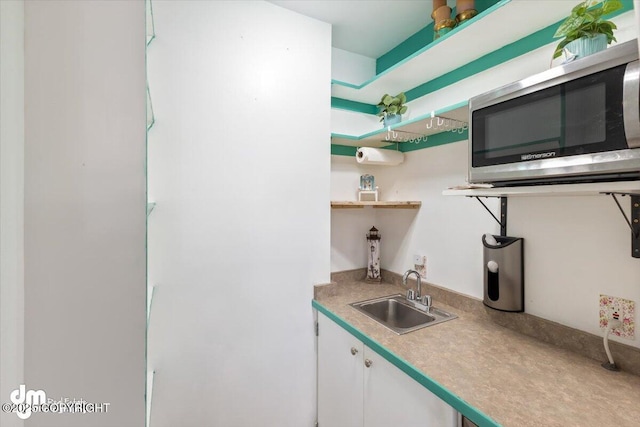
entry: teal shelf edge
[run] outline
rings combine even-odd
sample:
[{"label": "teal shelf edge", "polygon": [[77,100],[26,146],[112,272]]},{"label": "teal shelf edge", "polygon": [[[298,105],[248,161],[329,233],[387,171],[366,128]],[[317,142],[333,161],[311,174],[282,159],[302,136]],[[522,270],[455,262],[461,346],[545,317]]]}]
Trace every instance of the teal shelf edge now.
[{"label": "teal shelf edge", "polygon": [[155,38],[155,26],[153,14],[152,0],[145,0],[146,14],[146,45],[148,46]]},{"label": "teal shelf edge", "polygon": [[151,129],[155,122],[155,118],[153,108],[150,92],[148,84],[146,89],[147,93],[147,131]]},{"label": "teal shelf edge", "polygon": [[[444,130],[444,131],[429,135],[426,141],[412,142],[393,142],[383,147],[397,147],[400,152],[409,152],[460,141],[468,139],[468,130],[461,133]],[[396,130],[418,122],[430,119],[435,116],[441,116],[456,110],[468,107],[468,101],[461,101],[461,102],[448,106],[400,123],[390,126],[390,130]],[[384,134],[388,132],[388,128],[382,128],[365,134],[359,135],[352,135],[333,133],[331,135],[332,140],[337,139],[341,139],[351,141],[356,144],[369,138]],[[352,155],[350,150],[335,149],[336,153],[334,153],[333,146],[350,147],[349,145],[337,144],[332,144],[332,154],[343,155]],[[356,155],[354,150],[353,155]]]},{"label": "teal shelf edge", "polygon": [[[428,140],[426,142],[422,141],[418,143],[399,143],[381,147],[381,149],[393,149],[405,153],[439,146],[462,141],[468,139],[468,132],[465,131],[464,133],[459,135],[454,133],[446,132],[429,136]],[[357,147],[353,146],[337,144],[331,144],[331,155],[354,157],[356,157]]]},{"label": "teal shelf edge", "polygon": [[[553,35],[558,27],[564,20],[564,18],[528,35],[520,38],[507,45],[486,54],[465,64],[411,88],[396,88],[395,92],[404,91],[409,102],[434,92],[466,78],[518,57],[531,51],[551,43],[557,43],[561,39],[554,39]],[[435,41],[360,85],[331,80],[332,84],[356,90],[362,89],[414,58],[434,47],[437,43]],[[336,96],[332,96],[332,104],[341,109],[370,114],[375,105],[353,101]],[[501,1],[481,12],[476,17],[461,25],[437,40],[439,43],[454,35],[468,25],[492,13],[513,0],[501,0]],[[629,0],[622,0],[623,8],[608,15],[606,19],[611,19],[624,13],[634,11],[633,2]],[[386,92],[394,92],[393,88],[389,88]]]},{"label": "teal shelf edge", "polygon": [[372,115],[376,115],[379,110],[377,106],[369,104],[353,101],[348,100],[340,98],[331,97],[331,109],[341,109],[343,110],[364,113]]},{"label": "teal shelf edge", "polygon": [[498,427],[502,426],[488,416],[459,397],[431,378],[424,374],[412,365],[376,341],[371,338],[325,307],[316,300],[312,300],[312,307],[325,315],[345,330],[392,364],[408,375],[424,387],[433,393],[463,415],[478,425],[478,427]]},{"label": "teal shelf edge", "polygon": [[355,89],[361,89],[369,85],[414,58],[422,54],[448,38],[456,34],[468,26],[469,24],[479,20],[513,0],[500,0],[500,1],[477,15],[472,19],[459,25],[449,32],[416,51],[393,65],[389,66],[383,71],[366,81],[360,84],[354,84],[342,82],[338,80],[332,80],[332,83]]},{"label": "teal shelf edge", "polygon": [[151,214],[154,209],[156,205],[156,202],[148,202],[147,205],[147,217]]},{"label": "teal shelf edge", "polygon": [[154,294],[155,290],[155,286],[151,285],[148,285],[147,288],[147,328],[149,327],[149,323],[153,301]]},{"label": "teal shelf edge", "polygon": [[[383,55],[376,59],[376,74],[380,73],[389,67],[395,64],[434,41],[434,23],[433,21],[426,26]],[[496,4],[500,0],[475,0],[475,8],[479,14],[483,12],[490,7]],[[452,16],[457,16],[457,9],[452,6]]]}]

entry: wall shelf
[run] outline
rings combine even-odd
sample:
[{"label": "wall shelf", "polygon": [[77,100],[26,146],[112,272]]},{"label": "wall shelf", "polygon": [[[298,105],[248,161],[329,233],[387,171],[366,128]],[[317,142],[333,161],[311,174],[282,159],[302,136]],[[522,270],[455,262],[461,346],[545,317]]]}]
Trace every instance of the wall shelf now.
[{"label": "wall shelf", "polygon": [[148,329],[151,310],[155,288],[156,287],[148,283],[147,290],[147,327]]},{"label": "wall shelf", "polygon": [[354,209],[363,208],[366,206],[371,206],[375,208],[400,209],[418,209],[422,206],[420,201],[331,201],[331,208],[336,209]]},{"label": "wall shelf", "polygon": [[[507,223],[507,197],[554,196],[578,196],[611,195],[631,230],[632,237],[631,246],[632,251],[631,255],[635,258],[640,258],[640,180],[635,181],[627,181],[592,183],[574,184],[539,185],[519,187],[508,187],[473,189],[450,189],[442,191],[444,196],[458,196],[473,197],[477,199],[501,226],[501,235],[506,235]],[[480,199],[480,197],[501,197],[501,219],[497,218]],[[631,219],[629,219],[615,195],[630,196],[631,202]]]},{"label": "wall shelf", "polygon": [[441,192],[445,196],[490,197],[504,197],[559,196],[587,196],[610,192],[640,192],[640,181],[620,181],[618,182],[609,182],[570,184],[540,185],[536,185],[516,187],[506,187],[475,189],[448,189]]},{"label": "wall shelf", "polygon": [[147,47],[155,37],[155,30],[153,14],[152,0],[147,0],[146,3],[146,41]]},{"label": "wall shelf", "polygon": [[147,98],[146,106],[147,110],[147,131],[151,129],[151,128],[155,122],[155,120],[152,103],[150,92],[148,85],[146,90],[147,94],[146,100]]},{"label": "wall shelf", "polygon": [[424,141],[424,137],[450,131],[454,128],[466,140],[466,129],[468,118],[468,103],[467,101],[451,106],[393,125],[388,128],[382,128],[359,136],[339,134],[332,134],[331,139],[332,144],[361,147],[382,147],[399,142],[413,142]]},{"label": "wall shelf", "polygon": [[[434,41],[399,63],[360,85],[355,85],[334,81],[332,85],[332,96],[339,98],[376,105],[383,93],[397,93],[415,88],[426,82],[433,80],[488,54],[504,47],[515,41],[530,35],[565,18],[573,5],[568,3],[561,7],[546,7],[541,14],[539,2],[502,0],[445,35]],[[505,31],[491,31],[496,28],[500,28]]]}]

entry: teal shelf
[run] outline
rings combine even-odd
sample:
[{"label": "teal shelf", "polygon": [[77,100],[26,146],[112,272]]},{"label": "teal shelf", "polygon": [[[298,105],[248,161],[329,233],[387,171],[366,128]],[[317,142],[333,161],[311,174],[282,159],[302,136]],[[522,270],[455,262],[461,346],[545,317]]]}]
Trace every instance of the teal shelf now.
[{"label": "teal shelf", "polygon": [[[399,143],[402,147],[409,144],[419,147],[429,143],[429,136],[440,134],[448,135],[448,138],[456,141],[467,138],[468,114],[468,100],[433,112],[394,125],[361,135],[348,135],[332,133],[331,138],[331,144],[336,145],[359,147],[363,146],[372,147],[383,147]],[[404,151],[412,151],[406,146]]]},{"label": "teal shelf", "polygon": [[151,311],[153,300],[154,292],[156,287],[150,284],[147,287],[147,326],[148,328]]},{"label": "teal shelf", "polygon": [[[332,97],[347,101],[372,105],[376,105],[382,94],[405,92],[409,101],[413,100],[545,45],[557,42],[553,35],[558,26],[568,15],[573,6],[568,2],[548,2],[555,4],[542,6],[540,2],[512,0],[502,0],[461,25],[375,76],[359,85],[332,80]],[[623,0],[623,9],[613,13],[611,17],[633,10],[633,1]]]},{"label": "teal shelf", "polygon": [[155,122],[154,112],[153,109],[151,97],[149,87],[147,86],[147,118],[147,130],[151,129],[151,128]]},{"label": "teal shelf", "polygon": [[146,41],[147,47],[155,37],[155,30],[153,13],[152,0],[146,0]]},{"label": "teal shelf", "polygon": [[[150,423],[152,404],[155,371],[147,365],[145,405],[146,403],[145,420],[145,426],[150,427]],[[146,48],[155,38],[155,28],[152,3],[152,0],[145,0],[146,16]],[[155,119],[148,81],[147,79],[146,96],[146,125],[147,133],[155,123]],[[147,340],[155,286],[147,284],[147,304],[146,308],[147,326]],[[156,202],[147,202],[147,219],[155,207]],[[147,353],[148,351],[148,342],[147,344]],[[147,363],[148,365],[148,354],[147,356]]]}]

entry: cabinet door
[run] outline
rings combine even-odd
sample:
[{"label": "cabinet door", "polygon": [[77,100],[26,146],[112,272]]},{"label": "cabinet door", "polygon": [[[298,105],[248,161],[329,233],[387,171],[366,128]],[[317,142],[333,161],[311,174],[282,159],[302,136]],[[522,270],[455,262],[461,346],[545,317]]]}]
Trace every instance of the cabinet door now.
[{"label": "cabinet door", "polygon": [[364,363],[371,365],[364,368],[364,427],[386,427],[391,426],[414,427],[457,427],[457,412],[450,406],[381,356],[365,346]]},{"label": "cabinet door", "polygon": [[318,341],[318,422],[320,427],[363,427],[363,362],[364,344],[321,313],[318,313],[319,330]]}]

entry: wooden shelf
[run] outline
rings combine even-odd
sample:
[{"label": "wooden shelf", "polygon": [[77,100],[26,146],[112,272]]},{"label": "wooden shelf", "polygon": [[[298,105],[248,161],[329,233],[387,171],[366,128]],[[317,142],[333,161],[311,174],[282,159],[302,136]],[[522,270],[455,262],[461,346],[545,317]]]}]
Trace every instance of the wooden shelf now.
[{"label": "wooden shelf", "polygon": [[640,192],[640,180],[636,181],[603,182],[595,183],[566,184],[544,185],[538,185],[515,187],[503,187],[484,189],[448,189],[441,192],[445,196],[489,197],[520,197],[543,196],[581,196],[596,195],[609,192]]},{"label": "wooden shelf", "polygon": [[363,208],[366,206],[371,206],[375,208],[402,209],[418,209],[422,206],[420,201],[331,201],[331,208],[338,209],[344,209]]},{"label": "wooden shelf", "polygon": [[[447,121],[454,120],[449,124],[450,128],[454,122],[456,125],[467,124],[469,115],[468,110],[468,102],[464,102],[451,106],[390,126],[390,128],[382,128],[359,136],[339,134],[332,134],[331,139],[331,143],[340,145],[351,146],[382,147],[399,142],[411,142],[413,140],[449,131],[447,128],[437,126],[438,118],[442,121]],[[427,125],[432,126],[427,129]]]},{"label": "wooden shelf", "polygon": [[382,93],[396,93],[409,90],[450,72],[490,53],[500,49],[511,43],[534,33],[565,18],[573,5],[566,2],[559,2],[558,7],[544,7],[542,13],[540,3],[533,1],[503,0],[421,49],[409,57],[360,85],[356,85],[335,81],[332,85],[332,97],[340,98],[370,104],[377,104]]}]

